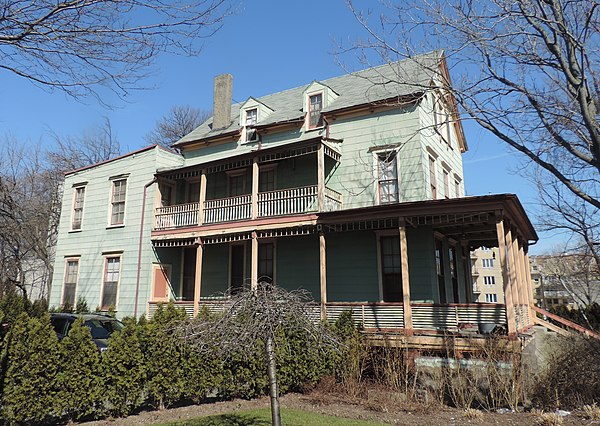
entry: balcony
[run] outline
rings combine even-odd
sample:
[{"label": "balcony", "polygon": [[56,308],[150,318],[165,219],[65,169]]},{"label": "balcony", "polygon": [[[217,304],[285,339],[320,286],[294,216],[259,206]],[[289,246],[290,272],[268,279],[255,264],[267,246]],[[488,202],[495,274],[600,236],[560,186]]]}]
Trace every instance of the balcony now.
[{"label": "balcony", "polygon": [[253,216],[252,194],[247,194],[238,196],[207,200],[202,203],[202,210],[200,210],[200,203],[196,202],[160,207],[156,208],[154,230],[163,230],[217,223],[221,223],[270,217],[300,214],[322,211],[333,211],[342,209],[342,194],[325,186],[323,196],[323,206],[319,210],[319,193],[317,184],[302,187],[282,189],[258,193],[257,200],[256,212]]}]

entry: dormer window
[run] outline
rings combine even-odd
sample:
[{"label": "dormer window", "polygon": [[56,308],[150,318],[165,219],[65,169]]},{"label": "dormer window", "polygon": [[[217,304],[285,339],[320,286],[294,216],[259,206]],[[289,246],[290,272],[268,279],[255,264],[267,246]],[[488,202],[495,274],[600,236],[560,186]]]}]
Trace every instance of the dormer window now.
[{"label": "dormer window", "polygon": [[323,126],[323,121],[321,113],[323,106],[323,96],[322,92],[317,94],[311,95],[309,97],[309,107],[308,111],[309,121],[309,128],[315,128]]},{"label": "dormer window", "polygon": [[257,122],[258,112],[257,108],[253,108],[245,111],[245,141],[254,141],[258,140],[258,135],[256,129],[252,128]]}]

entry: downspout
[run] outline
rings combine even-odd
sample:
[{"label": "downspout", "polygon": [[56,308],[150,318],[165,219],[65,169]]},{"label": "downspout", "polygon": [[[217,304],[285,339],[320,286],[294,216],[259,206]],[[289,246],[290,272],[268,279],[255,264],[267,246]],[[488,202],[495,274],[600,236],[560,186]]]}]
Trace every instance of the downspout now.
[{"label": "downspout", "polygon": [[134,318],[137,318],[138,302],[140,282],[141,270],[142,249],[143,243],[143,236],[144,226],[145,210],[147,195],[147,189],[159,180],[155,176],[151,181],[144,185],[143,197],[142,206],[139,237],[138,256],[137,268],[136,287],[135,293],[134,312]]}]

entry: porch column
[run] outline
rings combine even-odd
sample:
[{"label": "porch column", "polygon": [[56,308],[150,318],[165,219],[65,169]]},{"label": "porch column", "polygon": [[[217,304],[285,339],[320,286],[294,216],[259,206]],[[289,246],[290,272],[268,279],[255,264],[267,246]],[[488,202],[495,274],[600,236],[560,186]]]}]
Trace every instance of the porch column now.
[{"label": "porch column", "polygon": [[460,241],[461,249],[462,258],[461,259],[463,267],[463,273],[465,290],[466,300],[467,303],[472,303],[473,293],[472,273],[472,269],[470,259],[469,241]]},{"label": "porch column", "polygon": [[201,172],[200,181],[199,207],[198,214],[198,225],[202,225],[204,221],[204,206],[206,198],[206,190],[207,182],[206,171],[204,168]]},{"label": "porch column", "polygon": [[529,308],[530,321],[533,325],[536,313],[533,309],[535,304],[534,303],[534,292],[533,283],[531,275],[531,268],[529,256],[528,251],[528,245],[526,244],[522,246],[523,254],[523,262],[526,275],[527,279],[527,288]]},{"label": "porch column", "polygon": [[326,270],[326,243],[324,233],[320,231],[319,235],[320,271],[320,296],[321,320],[326,320],[327,318],[326,306],[327,300]]},{"label": "porch column", "polygon": [[194,301],[194,305],[193,314],[195,318],[199,311],[199,305],[201,293],[202,262],[203,258],[203,243],[201,238],[197,238],[196,258],[195,273]]},{"label": "porch column", "polygon": [[259,172],[258,159],[255,157],[252,164],[252,193],[251,197],[252,203],[252,210],[251,215],[252,219],[258,218],[258,201],[259,179]]},{"label": "porch column", "polygon": [[502,273],[505,302],[505,306],[507,321],[508,336],[511,338],[516,338],[517,333],[516,332],[515,315],[513,299],[507,266],[507,251],[503,217],[502,218],[499,214],[496,219],[496,227],[500,261]]},{"label": "porch column", "polygon": [[325,207],[325,169],[324,148],[322,143],[320,143],[318,148],[317,155],[317,189],[318,207],[318,211],[320,212],[324,211]]},{"label": "porch column", "polygon": [[518,316],[516,319],[517,321],[517,331],[521,329],[522,324],[521,311],[521,295],[519,287],[518,272],[515,249],[515,244],[512,235],[511,227],[508,227],[506,234],[506,242],[508,250],[508,260],[507,262],[509,270],[513,303],[516,305],[515,309]]},{"label": "porch column", "polygon": [[251,289],[254,291],[257,287],[258,281],[257,283],[258,277],[258,244],[257,233],[252,231],[251,248]]},{"label": "porch column", "polygon": [[408,255],[408,251],[406,233],[406,228],[404,218],[399,218],[399,234],[402,278],[401,281],[402,283],[403,299],[403,317],[405,333],[407,335],[412,335],[413,331],[412,310],[410,302],[410,283],[409,278]]}]

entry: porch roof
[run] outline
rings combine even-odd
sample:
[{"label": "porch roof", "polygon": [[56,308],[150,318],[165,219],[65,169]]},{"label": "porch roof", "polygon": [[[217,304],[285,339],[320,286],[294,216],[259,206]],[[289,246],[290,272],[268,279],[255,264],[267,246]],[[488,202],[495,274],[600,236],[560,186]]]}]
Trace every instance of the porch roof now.
[{"label": "porch roof", "polygon": [[450,199],[418,201],[320,213],[318,223],[334,230],[342,224],[347,223],[390,218],[404,218],[408,226],[430,226],[447,236],[459,240],[468,240],[481,245],[492,245],[497,242],[496,219],[499,216],[510,221],[520,236],[528,241],[535,241],[539,239],[537,234],[518,198],[515,194],[496,194],[492,195],[474,196]]},{"label": "porch roof", "polygon": [[222,159],[198,163],[190,166],[165,169],[159,169],[155,175],[162,176],[173,179],[198,176],[202,169],[207,169],[209,173],[217,171],[247,167],[252,164],[252,159],[258,156],[258,162],[263,163],[310,154],[317,151],[319,144],[323,145],[325,149],[325,154],[336,161],[340,160],[341,154],[337,148],[332,143],[328,143],[322,136],[312,138],[266,148],[259,149]]}]

